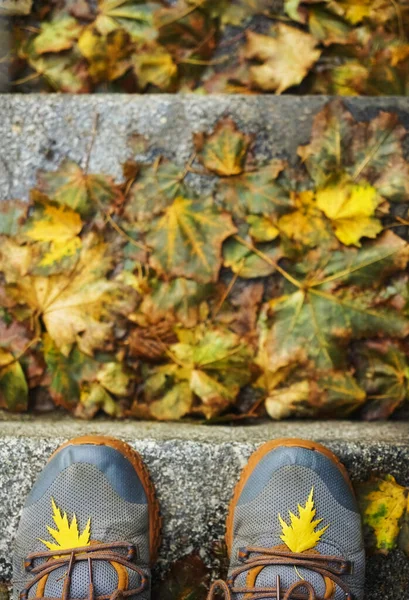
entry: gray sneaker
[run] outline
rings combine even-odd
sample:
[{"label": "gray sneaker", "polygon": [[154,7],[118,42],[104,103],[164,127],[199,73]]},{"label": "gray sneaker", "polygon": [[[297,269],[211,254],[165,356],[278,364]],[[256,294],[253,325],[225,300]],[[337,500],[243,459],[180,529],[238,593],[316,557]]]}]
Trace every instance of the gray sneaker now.
[{"label": "gray sneaker", "polygon": [[227,582],[214,582],[208,598],[213,599],[217,590],[223,590],[226,599],[243,600],[263,599],[268,600],[362,600],[364,592],[365,558],[361,521],[353,490],[345,468],[327,448],[310,441],[288,439],[269,442],[256,451],[243,471],[232,500],[227,521],[226,540],[230,558],[230,567]]},{"label": "gray sneaker", "polygon": [[104,600],[132,597],[139,600],[148,600],[150,596],[150,566],[155,561],[160,539],[160,516],[154,488],[147,471],[139,455],[127,444],[112,438],[96,436],[88,436],[71,440],[55,452],[38,478],[25,503],[15,543],[14,568],[14,600],[32,598],[74,600]]}]

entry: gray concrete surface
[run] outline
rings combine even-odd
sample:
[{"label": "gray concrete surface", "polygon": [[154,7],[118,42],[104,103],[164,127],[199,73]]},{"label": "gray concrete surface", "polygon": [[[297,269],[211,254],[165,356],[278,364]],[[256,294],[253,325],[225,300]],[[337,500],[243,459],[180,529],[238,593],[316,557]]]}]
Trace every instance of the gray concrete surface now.
[{"label": "gray concrete surface", "polygon": [[[172,561],[196,549],[217,571],[218,565],[212,552],[212,545],[223,537],[227,506],[235,483],[250,454],[258,444],[269,439],[287,436],[308,438],[325,443],[340,456],[355,481],[367,479],[372,474],[393,473],[400,483],[409,486],[409,424],[403,422],[377,423],[321,422],[298,422],[270,423],[246,427],[210,427],[185,424],[167,424],[97,420],[90,422],[75,421],[70,418],[43,418],[35,420],[27,416],[23,421],[17,420],[0,421],[0,532],[0,579],[10,581],[12,542],[18,522],[19,512],[26,495],[51,452],[69,437],[87,433],[95,433],[113,435],[128,441],[143,455],[156,485],[164,519],[163,542],[156,576],[160,576]],[[369,559],[367,600],[405,600],[409,584],[409,562],[402,553],[396,552],[387,557],[377,556]]]},{"label": "gray concrete surface", "polygon": [[[0,199],[27,198],[29,188],[33,185],[37,169],[54,169],[65,156],[84,163],[90,143],[95,116],[99,114],[99,124],[89,168],[95,172],[102,171],[121,177],[121,163],[130,157],[148,161],[156,153],[161,153],[183,165],[192,152],[192,133],[211,129],[217,120],[224,115],[232,116],[243,130],[257,135],[256,152],[259,159],[277,156],[295,159],[297,146],[308,141],[313,117],[329,99],[325,97],[261,96],[235,96],[155,95],[145,96],[111,95],[75,96],[65,95],[0,95]],[[369,119],[380,110],[397,111],[405,125],[409,130],[409,98],[346,98],[345,103],[358,119]],[[135,133],[145,135],[150,146],[145,155],[134,155],[129,142],[130,136]],[[211,184],[209,178],[196,178],[194,183],[204,192]]]}]

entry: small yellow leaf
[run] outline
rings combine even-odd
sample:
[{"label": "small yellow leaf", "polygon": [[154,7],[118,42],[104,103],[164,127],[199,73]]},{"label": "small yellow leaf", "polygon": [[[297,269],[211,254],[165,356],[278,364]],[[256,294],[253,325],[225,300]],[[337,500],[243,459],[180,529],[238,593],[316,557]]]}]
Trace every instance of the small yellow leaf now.
[{"label": "small yellow leaf", "polygon": [[47,530],[52,537],[54,538],[55,542],[51,542],[40,540],[49,550],[56,550],[76,548],[90,545],[90,518],[88,521],[82,533],[79,533],[78,525],[75,513],[70,523],[66,512],[62,512],[52,498],[53,519],[56,526],[56,529],[47,526]]},{"label": "small yellow leaf", "polygon": [[50,243],[48,252],[43,257],[40,263],[41,266],[49,266],[67,256],[71,256],[77,252],[81,246],[81,240],[77,236],[80,232],[82,228],[82,222],[79,214],[68,207],[60,206],[54,206],[50,204],[44,206],[40,205],[39,218],[34,215],[30,222],[26,232],[28,239],[38,242]]},{"label": "small yellow leaf", "polygon": [[299,516],[294,515],[291,511],[289,512],[290,518],[290,526],[285,522],[279,514],[279,520],[282,527],[282,532],[281,539],[292,552],[299,553],[315,548],[325,531],[328,529],[329,525],[317,530],[316,529],[323,519],[318,519],[314,520],[316,513],[313,500],[314,488],[312,488],[305,506],[298,505]]},{"label": "small yellow leaf", "polygon": [[347,245],[361,246],[360,239],[364,237],[375,238],[382,229],[382,223],[373,216],[379,203],[379,197],[375,188],[368,184],[353,184],[346,182],[340,182],[318,190],[316,196],[317,205],[332,222],[335,234],[341,242]]}]

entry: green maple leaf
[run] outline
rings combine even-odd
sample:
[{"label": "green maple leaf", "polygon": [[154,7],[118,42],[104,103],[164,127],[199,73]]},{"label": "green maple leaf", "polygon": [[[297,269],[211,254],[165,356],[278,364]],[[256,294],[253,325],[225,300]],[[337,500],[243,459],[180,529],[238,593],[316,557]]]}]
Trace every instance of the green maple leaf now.
[{"label": "green maple leaf", "polygon": [[217,190],[218,197],[222,199],[226,207],[231,210],[234,216],[242,217],[247,214],[270,215],[284,213],[291,205],[289,193],[283,189],[277,180],[278,176],[285,166],[284,162],[280,160],[273,160],[269,164],[250,172],[246,172],[236,177],[232,177],[227,180],[221,180],[218,185]]},{"label": "green maple leaf", "polygon": [[186,188],[182,180],[180,167],[169,161],[165,160],[160,160],[160,162],[152,165],[138,165],[138,170],[136,178],[130,189],[124,212],[126,218],[131,222],[149,220],[154,216],[163,211],[178,196],[182,196],[186,194]]},{"label": "green maple leaf", "polygon": [[76,211],[82,216],[88,216],[92,213],[97,211],[100,206],[105,206],[114,203],[116,199],[120,196],[119,190],[111,177],[105,175],[91,174],[86,174],[78,164],[66,158],[61,164],[57,171],[53,172],[48,172],[40,171],[38,175],[38,189],[52,200],[58,204],[65,205]]},{"label": "green maple leaf", "polygon": [[271,327],[265,342],[271,365],[277,368],[291,363],[313,361],[321,369],[343,368],[345,364],[345,346],[350,340],[370,336],[382,336],[405,337],[409,331],[409,321],[404,315],[382,301],[382,283],[387,275],[405,268],[409,258],[408,245],[394,234],[388,233],[361,250],[352,250],[321,256],[312,254],[302,263],[298,264],[292,274],[282,271],[288,283],[284,294],[270,302]]},{"label": "green maple leaf", "polygon": [[218,275],[222,260],[221,255],[222,242],[236,231],[229,214],[218,211],[213,205],[203,201],[177,197],[170,206],[166,208],[163,214],[153,220],[146,238],[146,243],[152,250],[150,261],[151,266],[161,273],[190,278],[203,283],[217,280]]}]

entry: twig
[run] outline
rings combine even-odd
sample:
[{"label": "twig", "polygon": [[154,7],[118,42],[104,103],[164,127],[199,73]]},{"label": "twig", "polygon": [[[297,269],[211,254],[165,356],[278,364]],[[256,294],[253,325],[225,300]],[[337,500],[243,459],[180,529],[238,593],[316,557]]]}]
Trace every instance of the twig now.
[{"label": "twig", "polygon": [[85,174],[88,174],[91,154],[92,152],[96,137],[98,131],[99,119],[100,116],[98,112],[94,116],[92,129],[91,132],[91,138],[89,146],[87,152],[85,162],[84,170]]}]

